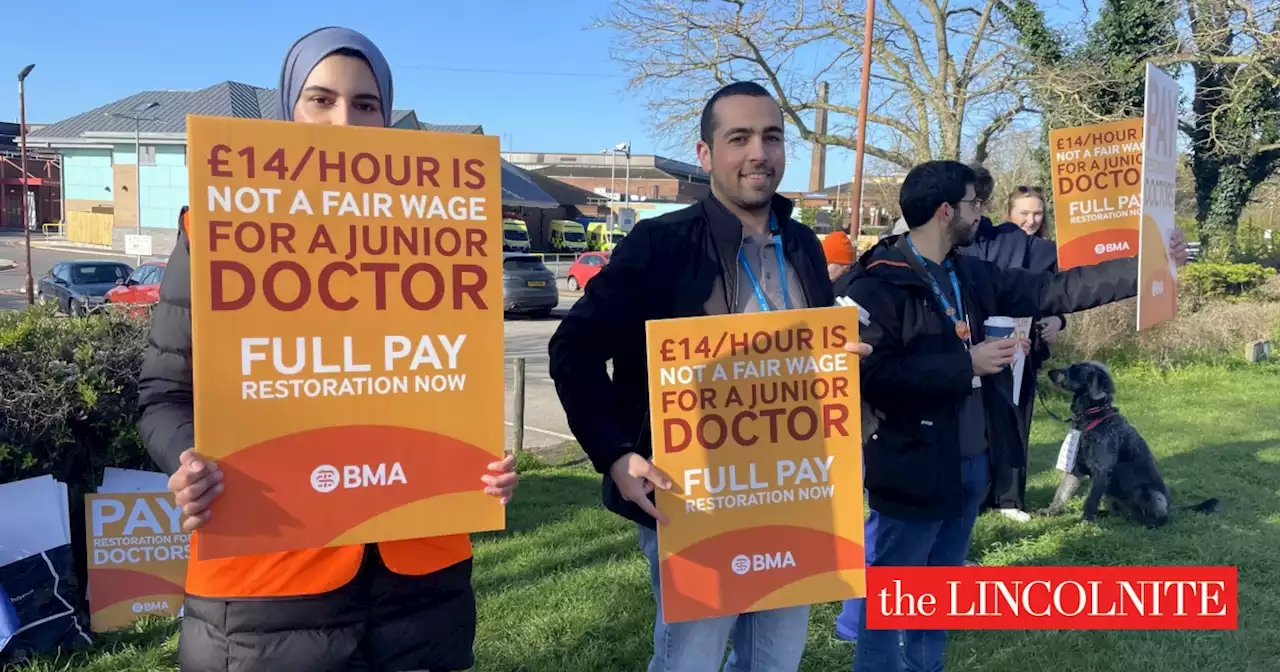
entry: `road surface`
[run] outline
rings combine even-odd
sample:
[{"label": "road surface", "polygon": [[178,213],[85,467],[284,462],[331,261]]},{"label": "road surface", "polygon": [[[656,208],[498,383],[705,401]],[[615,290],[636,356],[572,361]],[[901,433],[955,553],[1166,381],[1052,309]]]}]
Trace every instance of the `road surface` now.
[{"label": "road surface", "polygon": [[[508,446],[513,439],[514,395],[514,377],[511,357],[526,357],[526,425],[524,444],[526,448],[550,447],[573,440],[548,372],[547,345],[561,318],[577,299],[577,295],[563,293],[558,307],[548,319],[537,319],[511,317],[505,322],[506,376],[506,418]],[[0,310],[17,310],[25,307],[25,251],[22,236],[7,232],[0,235]],[[75,258],[105,258],[122,259],[132,264],[132,258],[96,252],[77,252],[32,248],[32,264],[36,281],[58,261]],[[6,260],[18,265],[5,271]]]}]

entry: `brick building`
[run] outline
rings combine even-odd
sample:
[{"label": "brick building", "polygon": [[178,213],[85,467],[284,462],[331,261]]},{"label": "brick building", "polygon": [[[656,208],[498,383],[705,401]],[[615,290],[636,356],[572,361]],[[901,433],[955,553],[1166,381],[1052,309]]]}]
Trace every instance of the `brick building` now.
[{"label": "brick building", "polygon": [[[502,158],[519,167],[608,198],[624,200],[623,193],[629,193],[632,201],[655,201],[691,203],[709,194],[709,175],[695,165],[654,155],[634,155],[612,154],[503,152]],[[628,160],[630,164],[629,186],[627,181]]]},{"label": "brick building", "polygon": [[[61,161],[57,154],[29,147],[27,152],[26,175],[27,191],[26,217],[37,230],[43,223],[56,222],[61,219]],[[24,220],[23,191],[24,178],[21,166],[21,149],[18,143],[20,128],[17,123],[0,122],[0,229],[21,229]],[[28,134],[39,129],[39,125],[28,124]]]}]

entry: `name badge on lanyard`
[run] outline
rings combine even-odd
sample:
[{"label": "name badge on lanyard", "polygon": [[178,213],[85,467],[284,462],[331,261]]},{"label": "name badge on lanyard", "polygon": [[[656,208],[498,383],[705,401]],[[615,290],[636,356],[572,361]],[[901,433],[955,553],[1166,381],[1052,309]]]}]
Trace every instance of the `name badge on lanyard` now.
[{"label": "name badge on lanyard", "polygon": [[[781,238],[779,234],[775,215],[770,213],[769,227],[771,232],[770,240],[774,243],[780,277],[782,300],[784,310],[790,309],[787,275],[787,271]],[[738,255],[739,264],[745,273],[755,295],[758,304],[762,312],[768,312],[772,310],[765,293],[746,258],[745,252],[740,248]]]}]

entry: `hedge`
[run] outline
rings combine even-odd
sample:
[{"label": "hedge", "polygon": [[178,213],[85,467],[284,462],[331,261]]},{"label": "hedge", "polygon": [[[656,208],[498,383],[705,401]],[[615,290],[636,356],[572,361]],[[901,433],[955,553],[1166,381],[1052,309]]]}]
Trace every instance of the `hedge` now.
[{"label": "hedge", "polygon": [[94,488],[105,466],[155,469],[140,444],[135,427],[138,392],[137,384],[147,327],[146,320],[108,313],[73,319],[58,317],[52,307],[37,307],[26,311],[0,313],[0,482],[49,474],[74,488]]},{"label": "hedge", "polygon": [[1276,270],[1254,263],[1220,263],[1199,262],[1186,265],[1179,270],[1179,284],[1180,292],[1197,305],[1217,299],[1237,300],[1249,298],[1276,274]]},{"label": "hedge", "polygon": [[[139,372],[148,321],[109,312],[81,318],[58,317],[51,306],[39,306],[23,311],[0,311],[0,483],[49,474],[68,485],[72,540],[84,538],[83,496],[95,490],[106,466],[157,470],[139,441],[136,427]],[[83,586],[87,573],[83,544],[72,544],[77,574]]]}]

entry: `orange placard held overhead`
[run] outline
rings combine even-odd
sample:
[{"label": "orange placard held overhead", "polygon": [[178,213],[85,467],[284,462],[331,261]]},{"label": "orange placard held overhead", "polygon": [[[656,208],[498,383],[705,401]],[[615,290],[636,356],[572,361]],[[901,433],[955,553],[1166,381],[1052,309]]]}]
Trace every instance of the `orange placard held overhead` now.
[{"label": "orange placard held overhead", "polygon": [[1139,283],[1137,299],[1137,328],[1141,330],[1173,318],[1177,309],[1176,265],[1170,255],[1170,242],[1176,225],[1175,216],[1178,122],[1180,86],[1176,80],[1149,62],[1146,67],[1146,86],[1145,90],[1143,188],[1141,194],[1141,235],[1139,259]]},{"label": "orange placard held overhead", "polygon": [[192,310],[196,449],[223,470],[225,490],[214,505],[215,516],[197,533],[200,559],[495,530],[504,527],[504,510],[498,499],[483,494],[482,474],[503,454],[503,356],[500,163],[497,137],[194,116],[189,118]]},{"label": "orange placard held overhead", "polygon": [[658,528],[663,620],[674,622],[865,596],[864,522],[858,357],[843,350],[846,342],[857,341],[857,306],[651,321],[646,325],[654,463],[674,480],[672,491],[657,491],[656,504],[671,522]]},{"label": "orange placard held overhead", "polygon": [[1054,217],[1060,270],[1097,263],[1110,259],[1136,256],[1138,252],[1142,183],[1142,119],[1131,119],[1081,127],[1051,130],[1049,137],[1054,199]]},{"label": "orange placard held overhead", "polygon": [[130,493],[126,494],[90,494],[85,497],[85,509],[88,552],[88,587],[91,629],[95,632],[106,632],[124,627],[145,616],[177,616],[182,611],[189,544],[189,536],[181,528],[181,513],[171,493]]}]

